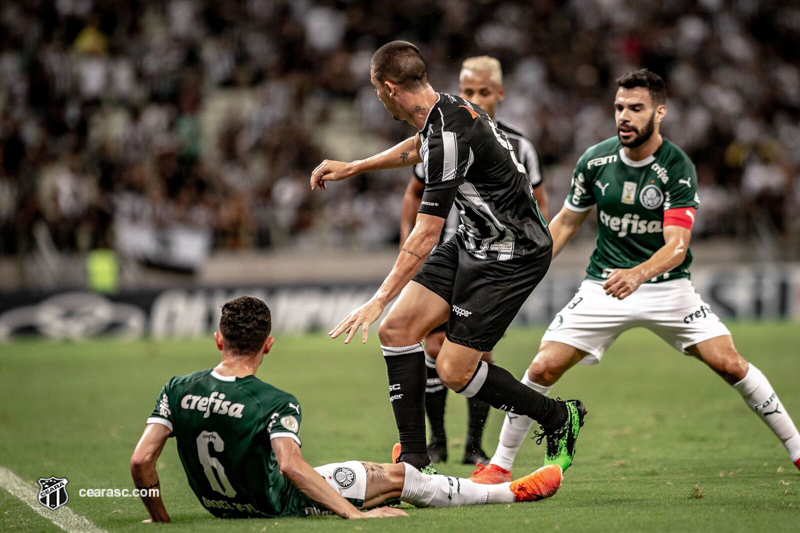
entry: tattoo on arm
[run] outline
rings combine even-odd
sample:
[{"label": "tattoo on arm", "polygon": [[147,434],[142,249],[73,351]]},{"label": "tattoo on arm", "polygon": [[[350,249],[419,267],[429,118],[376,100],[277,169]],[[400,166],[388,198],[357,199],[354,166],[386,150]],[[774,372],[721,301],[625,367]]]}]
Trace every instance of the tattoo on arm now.
[{"label": "tattoo on arm", "polygon": [[376,463],[366,462],[362,463],[365,468],[368,482],[373,482],[378,480],[383,479],[388,475],[384,468],[380,465]]},{"label": "tattoo on arm", "polygon": [[400,155],[401,160],[404,162],[408,159],[409,155],[409,152],[402,152]]},{"label": "tattoo on arm", "polygon": [[420,255],[414,252],[404,248],[403,247],[400,251],[405,252],[419,259],[423,259],[424,258]]}]

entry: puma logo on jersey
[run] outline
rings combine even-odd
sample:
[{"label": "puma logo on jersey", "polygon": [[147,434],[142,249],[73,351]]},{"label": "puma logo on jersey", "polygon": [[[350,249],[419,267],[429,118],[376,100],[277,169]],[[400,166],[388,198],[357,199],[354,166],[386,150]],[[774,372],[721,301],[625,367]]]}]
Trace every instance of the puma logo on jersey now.
[{"label": "puma logo on jersey", "polygon": [[779,412],[780,404],[779,402],[776,407],[773,411],[768,412],[764,412],[764,415],[765,417],[770,415],[777,414],[783,414],[780,410]]},{"label": "puma logo on jersey", "polygon": [[235,418],[242,418],[242,413],[245,406],[240,403],[235,403],[225,400],[225,394],[214,391],[209,397],[187,394],[182,398],[180,406],[185,409],[197,410],[205,413],[204,418],[208,418],[212,413],[216,414],[225,415]]},{"label": "puma logo on jersey", "polygon": [[595,166],[601,166],[605,165],[609,163],[615,162],[619,159],[617,155],[611,155],[609,156],[601,157],[590,160],[587,164],[587,168],[591,168]]},{"label": "puma logo on jersey", "polygon": [[679,183],[683,183],[684,184],[689,188],[691,188],[691,178],[686,178],[685,180],[679,179]]},{"label": "puma logo on jersey", "polygon": [[602,192],[603,196],[605,196],[605,193],[606,189],[609,185],[609,183],[607,183],[603,185],[599,182],[595,182],[595,184]]},{"label": "puma logo on jersey", "polygon": [[288,405],[292,408],[295,409],[298,414],[300,414],[300,409],[299,405],[296,405],[290,402]]},{"label": "puma logo on jersey", "polygon": [[612,216],[601,210],[599,218],[601,223],[613,231],[617,232],[617,237],[624,237],[629,234],[645,234],[662,233],[662,222],[659,220],[640,220],[639,214],[633,214],[627,213],[622,217]]}]

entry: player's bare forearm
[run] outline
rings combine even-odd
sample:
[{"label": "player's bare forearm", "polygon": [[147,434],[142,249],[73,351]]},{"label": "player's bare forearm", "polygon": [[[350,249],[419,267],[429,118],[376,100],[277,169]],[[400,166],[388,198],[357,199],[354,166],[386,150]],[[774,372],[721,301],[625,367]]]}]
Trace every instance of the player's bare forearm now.
[{"label": "player's bare forearm", "polygon": [[418,163],[422,161],[419,151],[419,147],[421,143],[418,134],[399,143],[393,147],[380,153],[365,159],[354,161],[350,163],[355,174],[410,166]]},{"label": "player's bare forearm", "polygon": [[588,216],[589,210],[580,212],[572,211],[564,206],[549,225],[550,232],[553,240],[553,258],[555,258],[572,239]]},{"label": "player's bare forearm", "polygon": [[148,491],[159,488],[157,496],[145,495],[140,496],[152,522],[170,522],[170,518],[160,494],[160,485],[156,466],[156,462],[171,431],[165,426],[158,424],[148,424],[131,458],[130,467],[135,487],[141,491]]},{"label": "player's bare forearm", "polygon": [[359,329],[362,328],[362,344],[367,342],[369,325],[379,319],[386,305],[393,300],[408,283],[419,269],[438,241],[444,224],[443,218],[425,214],[419,214],[413,230],[402,247],[397,260],[392,270],[374,296],[366,303],[353,311],[328,333],[330,337],[335,338],[347,331],[347,336],[344,342],[348,344]]},{"label": "player's bare forearm", "polygon": [[631,294],[644,282],[670,271],[681,264],[685,259],[691,237],[691,230],[678,226],[669,226],[664,228],[665,244],[648,260],[630,269],[615,269],[609,275],[607,280],[604,284],[604,288],[607,294],[617,298],[623,299]]},{"label": "player's bare forearm", "polygon": [[403,141],[391,148],[366,159],[348,162],[325,160],[312,171],[310,179],[311,190],[326,188],[326,183],[332,181],[339,181],[362,173],[409,166],[421,162],[421,157],[419,153],[421,142],[418,135]]},{"label": "player's bare forearm", "polygon": [[544,185],[542,182],[538,187],[534,189],[534,194],[538,204],[541,212],[543,216],[548,223],[551,221],[550,216],[549,199]]},{"label": "player's bare forearm", "polygon": [[384,307],[395,298],[413,277],[422,265],[439,240],[445,219],[429,215],[418,215],[414,227],[402,246],[397,260],[392,270],[373,298]]},{"label": "player's bare forearm", "polygon": [[413,229],[424,191],[424,183],[420,182],[416,177],[412,176],[405,191],[403,200],[401,218],[400,244],[401,250],[409,235]]},{"label": "player's bare forearm", "polygon": [[289,479],[297,488],[307,496],[341,517],[346,519],[355,518],[360,518],[360,511],[330,487],[324,479],[303,459],[298,444],[291,438],[278,438],[271,441],[282,475]]}]

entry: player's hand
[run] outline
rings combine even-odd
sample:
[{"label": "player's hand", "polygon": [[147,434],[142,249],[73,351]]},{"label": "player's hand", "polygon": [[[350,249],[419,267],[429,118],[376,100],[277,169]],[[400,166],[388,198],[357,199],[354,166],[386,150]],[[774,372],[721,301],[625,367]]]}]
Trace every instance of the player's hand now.
[{"label": "player's hand", "polygon": [[310,180],[311,190],[322,189],[326,189],[326,182],[331,181],[338,181],[349,177],[354,174],[349,164],[345,162],[328,160],[323,160],[314,170],[311,175]]},{"label": "player's hand", "polygon": [[362,328],[362,343],[366,343],[368,336],[368,327],[379,318],[383,312],[384,308],[381,304],[374,300],[371,300],[353,311],[333,329],[329,333],[330,338],[336,338],[344,332],[349,333],[344,342],[348,344],[359,328]]},{"label": "player's hand", "polygon": [[625,298],[631,294],[645,281],[637,269],[614,269],[609,275],[603,286],[607,295],[617,298],[621,300]]},{"label": "player's hand", "polygon": [[360,513],[360,518],[383,518],[388,517],[409,516],[406,512],[402,510],[397,508],[387,507],[381,507]]}]

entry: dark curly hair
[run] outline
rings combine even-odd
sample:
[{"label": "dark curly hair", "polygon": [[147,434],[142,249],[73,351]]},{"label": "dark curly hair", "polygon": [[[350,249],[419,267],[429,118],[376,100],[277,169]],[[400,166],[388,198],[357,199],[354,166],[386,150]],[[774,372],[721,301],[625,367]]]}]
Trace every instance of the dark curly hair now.
[{"label": "dark curly hair", "polygon": [[271,331],[271,314],[267,305],[260,299],[248,296],[242,296],[225,303],[222,307],[222,313],[219,324],[219,330],[223,337],[223,348],[235,355],[255,355],[260,351]]},{"label": "dark curly hair", "polygon": [[653,105],[656,106],[665,104],[667,94],[666,85],[663,79],[658,75],[646,69],[640,69],[635,71],[627,73],[616,80],[618,87],[626,88],[643,87],[648,89]]}]

